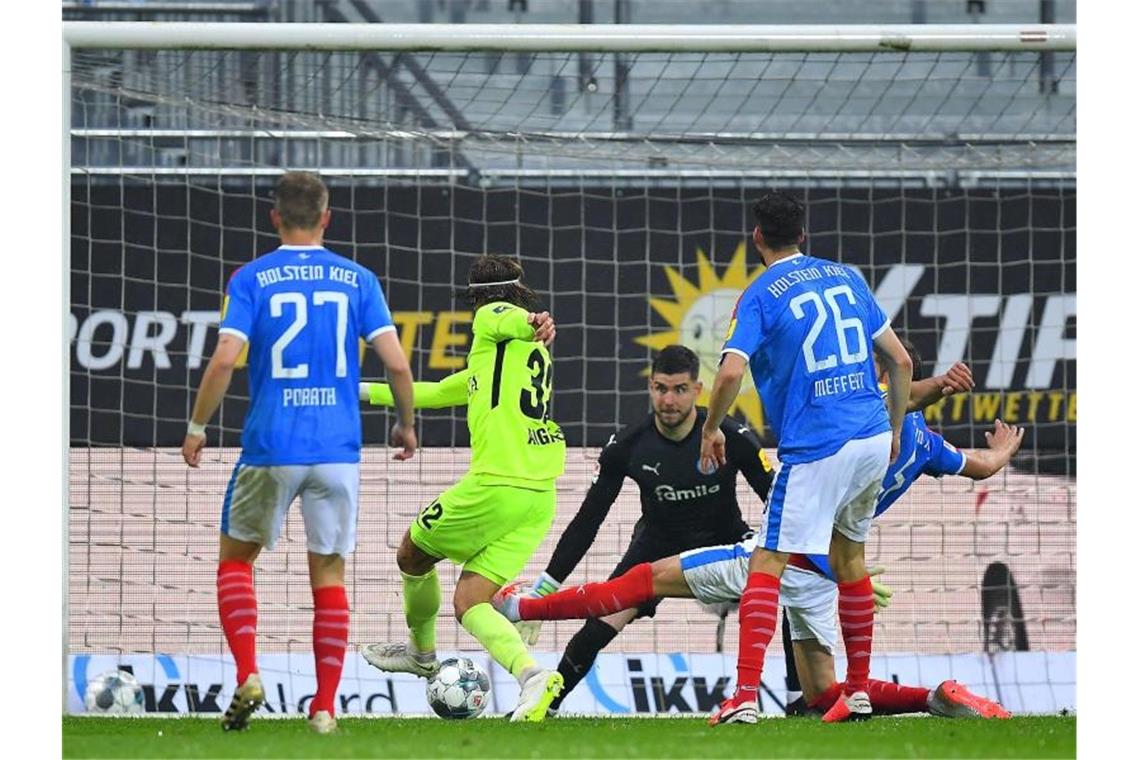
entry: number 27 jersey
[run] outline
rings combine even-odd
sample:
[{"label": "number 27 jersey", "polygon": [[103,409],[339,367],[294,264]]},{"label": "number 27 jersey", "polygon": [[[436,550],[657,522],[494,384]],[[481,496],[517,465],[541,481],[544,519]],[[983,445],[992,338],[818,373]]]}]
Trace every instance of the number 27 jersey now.
[{"label": "number 27 jersey", "polygon": [[318,246],[282,246],[241,267],[230,280],[219,333],[229,333],[247,341],[250,403],[243,427],[241,462],[252,465],[278,465],[358,462],[360,458],[361,428],[358,394],[359,368],[358,340],[369,340],[395,328],[376,275],[361,265]]},{"label": "number 27 jersey", "polygon": [[850,441],[889,431],[889,419],[877,387],[872,356],[872,340],[889,327],[889,322],[859,274],[846,265],[797,254],[774,263],[747,288],[737,303],[723,351],[740,355],[748,361],[770,425],[777,440],[779,460],[793,464],[814,461],[832,455]]}]

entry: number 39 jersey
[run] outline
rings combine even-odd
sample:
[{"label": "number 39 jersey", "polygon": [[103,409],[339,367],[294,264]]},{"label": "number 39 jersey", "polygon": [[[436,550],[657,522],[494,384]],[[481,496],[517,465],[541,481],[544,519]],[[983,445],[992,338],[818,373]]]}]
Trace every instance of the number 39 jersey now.
[{"label": "number 39 jersey", "polygon": [[358,339],[369,340],[395,327],[375,273],[320,246],[282,246],[241,267],[230,279],[219,332],[233,334],[249,343],[248,371],[250,403],[243,427],[241,462],[252,465],[281,465],[359,462],[360,457],[361,427],[357,387],[360,375]]},{"label": "number 39 jersey", "polygon": [[775,262],[750,285],[738,301],[723,349],[747,359],[763,402],[766,417],[778,441],[780,461],[794,464],[813,461],[832,455],[851,440],[869,437],[889,430],[889,419],[877,387],[872,356],[872,340],[889,327],[889,321],[874,299],[863,279],[848,266],[799,254]]},{"label": "number 39 jersey", "polygon": [[534,331],[527,321],[527,311],[506,302],[495,302],[482,306],[474,315],[472,348],[468,356],[468,421],[472,450],[471,473],[482,476],[485,483],[499,483],[545,490],[553,487],[553,482],[565,469],[565,439],[560,427],[550,419],[552,379],[552,362],[546,346],[532,340]]}]

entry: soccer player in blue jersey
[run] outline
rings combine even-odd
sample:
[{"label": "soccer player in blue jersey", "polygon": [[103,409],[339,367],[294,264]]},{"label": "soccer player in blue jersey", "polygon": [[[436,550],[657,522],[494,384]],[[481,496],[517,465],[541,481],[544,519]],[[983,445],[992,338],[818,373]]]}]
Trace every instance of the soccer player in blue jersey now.
[{"label": "soccer player in blue jersey", "polygon": [[205,427],[226,394],[238,356],[247,344],[250,402],[242,432],[242,451],[226,490],[221,516],[217,595],[221,624],[236,665],[238,687],[221,723],[225,730],[242,730],[265,697],[255,658],[257,606],[252,564],[263,547],[273,549],[291,503],[299,496],[307,540],[309,570],[314,602],[313,644],[318,688],[309,708],[310,725],[318,734],[335,731],[335,703],[349,631],[349,609],[345,588],[345,557],[354,549],[358,503],[361,426],[358,398],[358,341],[362,338],[372,344],[387,369],[399,416],[388,442],[401,450],[394,457],[404,461],[415,453],[412,376],[377,277],[369,270],[324,248],[322,240],[330,218],[327,189],[316,175],[290,171],[278,181],[271,218],[282,245],[240,268],[229,281],[217,346],[203,375],[181,452],[188,466],[198,467],[206,440]]},{"label": "soccer player in blue jersey", "polygon": [[[836,684],[834,673],[834,637],[835,577],[826,554],[807,556],[792,554],[781,591],[785,605],[796,604],[785,645],[794,647],[797,672],[802,683],[805,701],[809,708],[825,712],[841,696],[841,684]],[[876,499],[874,516],[878,517],[899,499],[920,476],[960,475],[976,480],[988,479],[1007,465],[1020,448],[1025,430],[996,419],[993,432],[985,433],[988,448],[963,452],[926,426],[923,411],[908,412],[904,420],[899,455],[888,469]],[[870,698],[876,711],[901,712],[919,712],[929,707],[937,714],[956,716],[1008,717],[1009,713],[998,705],[971,693],[960,684],[950,681],[933,691],[916,687],[875,684]],[[915,346],[903,340],[914,367],[913,379],[916,385],[929,382],[921,379],[922,360]],[[889,604],[890,592],[884,585],[876,588],[876,605],[884,607]],[[912,393],[912,408],[925,406],[938,398],[936,393],[916,404]],[[885,389],[887,377],[876,361],[880,386]],[[788,584],[788,575],[794,575],[799,583]],[[790,600],[792,588],[798,589],[798,598]],[[710,571],[723,576],[727,570]]]},{"label": "soccer player in blue jersey", "polygon": [[[755,203],[753,241],[768,268],[741,294],[729,329],[702,432],[701,463],[708,470],[725,464],[724,436],[719,427],[738,393],[744,371],[749,364],[777,443],[781,466],[767,504],[767,525],[762,527],[763,543],[751,554],[749,580],[741,598],[737,691],[714,713],[713,724],[755,713],[764,654],[776,628],[780,580],[791,553],[828,554],[839,584],[839,614],[848,661],[847,693],[824,716],[825,722],[870,718],[872,707],[866,692],[873,631],[873,595],[863,551],[877,493],[888,465],[899,451],[899,437],[910,392],[912,362],[862,277],[850,267],[802,254],[804,205],[788,193],[771,192]],[[878,392],[871,343],[890,376],[887,410]]]},{"label": "soccer player in blue jersey", "polygon": [[[666,598],[695,598],[705,604],[738,602],[748,580],[750,559],[760,537],[755,536],[736,543],[689,550],[636,568],[608,581],[569,588],[535,599],[509,588],[495,598],[496,607],[511,621],[568,619],[611,614]],[[988,478],[1006,465],[1018,449],[1025,431],[996,420],[994,432],[986,435],[988,449],[961,452],[926,427],[921,408],[941,398],[973,387],[968,368],[959,363],[947,374],[923,380],[919,376],[921,358],[912,345],[903,341],[915,367],[910,404],[901,435],[901,454],[889,468],[876,500],[876,517],[898,499],[920,475],[959,474],[977,480]],[[804,702],[811,712],[825,713],[843,696],[844,684],[836,681],[834,665],[836,584],[826,555],[792,555],[781,579],[780,600],[784,610],[786,652],[795,654],[787,667],[798,691],[802,681]],[[976,694],[957,681],[945,680],[934,689],[868,679],[867,691],[875,712],[890,714],[925,712],[944,717],[1009,718],[1009,713],[1000,704]],[[892,593],[886,585],[874,585],[875,607],[886,608]],[[731,722],[756,722],[758,713],[738,708]],[[629,583],[634,575],[649,576],[651,583]],[[886,388],[887,372],[879,371],[880,386]]]}]

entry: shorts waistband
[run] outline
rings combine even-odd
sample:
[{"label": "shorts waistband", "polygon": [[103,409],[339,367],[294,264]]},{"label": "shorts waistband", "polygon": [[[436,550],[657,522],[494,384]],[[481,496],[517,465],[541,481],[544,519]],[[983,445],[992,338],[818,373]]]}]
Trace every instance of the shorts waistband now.
[{"label": "shorts waistband", "polygon": [[822,575],[815,566],[804,554],[789,554],[788,565],[803,570],[811,572],[817,575]]}]

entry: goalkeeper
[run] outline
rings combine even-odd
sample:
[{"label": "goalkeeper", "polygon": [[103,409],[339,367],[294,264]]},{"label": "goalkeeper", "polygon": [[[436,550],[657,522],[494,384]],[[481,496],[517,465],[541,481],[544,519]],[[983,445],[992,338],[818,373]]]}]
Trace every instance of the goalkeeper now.
[{"label": "goalkeeper", "polygon": [[[550,528],[555,514],[555,480],[564,470],[565,444],[561,428],[549,418],[552,364],[545,344],[554,338],[554,326],[547,313],[534,314],[537,295],[522,282],[522,266],[508,257],[487,255],[476,260],[469,273],[467,295],[473,310],[473,338],[467,368],[436,383],[415,383],[415,405],[424,409],[466,405],[473,457],[467,474],[423,509],[403,537],[396,557],[403,583],[403,598],[409,641],[363,646],[362,655],[372,666],[387,672],[405,672],[429,678],[440,668],[436,656],[436,620],[442,595],[435,565],[444,558],[463,566],[453,597],[455,617],[520,684],[520,700],[510,719],[514,721],[541,721],[564,685],[561,674],[538,667],[514,626],[490,605],[494,593],[521,571]],[[376,405],[394,405],[392,389],[384,383],[361,383],[360,398]]]},{"label": "goalkeeper", "polygon": [[[600,617],[663,598],[694,598],[708,605],[738,601],[747,581],[749,561],[757,539],[751,538],[734,544],[706,547],[635,567],[620,577],[604,582],[569,588],[538,598],[514,585],[506,587],[492,602],[513,621]],[[825,713],[843,693],[842,684],[836,682],[833,657],[837,636],[835,621],[837,589],[825,556],[792,555],[780,585],[780,601],[790,628],[795,656],[794,666],[803,685],[804,697],[812,711]],[[926,428],[921,412],[912,412],[905,417],[900,455],[887,472],[876,506],[876,517],[898,499],[920,475],[960,474],[980,481],[1004,467],[1019,447],[1024,431],[997,421],[993,435],[987,433],[989,449],[967,453],[959,451]],[[934,689],[906,686],[870,679],[867,691],[876,712],[883,714],[926,712],[947,717],[1007,718],[1010,714],[997,703],[972,693],[957,681],[945,681]],[[972,379],[965,365],[956,365],[951,374],[912,384],[911,407],[929,404],[939,397],[972,387]],[[876,609],[889,606],[891,591],[886,586],[874,583]],[[758,709],[738,710],[730,722],[756,723]],[[916,378],[922,361],[914,347],[904,340],[915,370]]]}]

